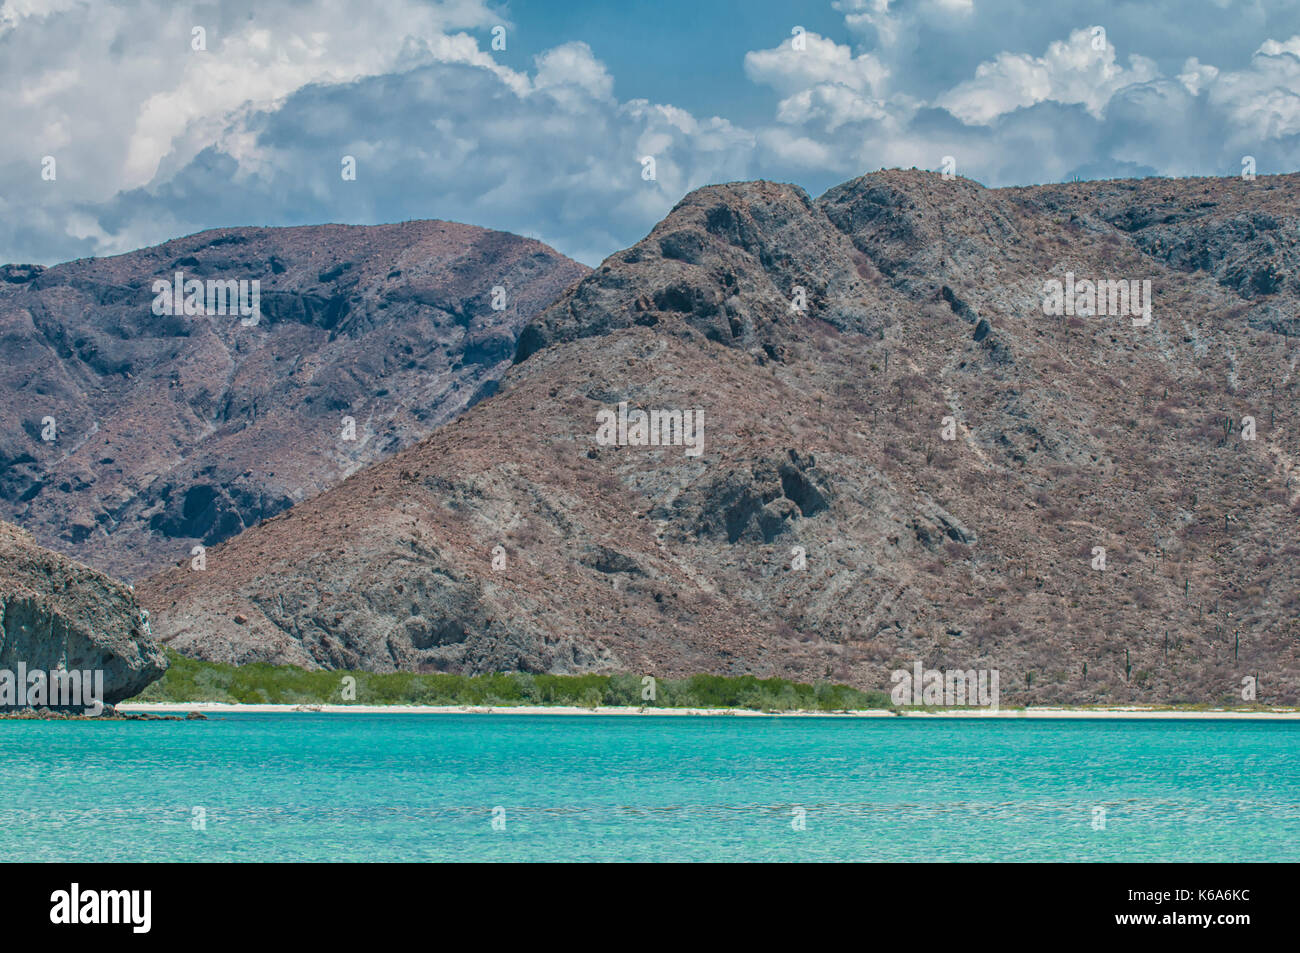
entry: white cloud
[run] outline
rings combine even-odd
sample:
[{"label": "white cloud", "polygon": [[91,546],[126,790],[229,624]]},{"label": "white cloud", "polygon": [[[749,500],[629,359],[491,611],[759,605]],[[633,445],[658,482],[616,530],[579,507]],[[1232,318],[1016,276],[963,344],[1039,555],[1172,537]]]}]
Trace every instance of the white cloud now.
[{"label": "white cloud", "polygon": [[572,42],[544,52],[536,58],[536,71],[533,83],[535,89],[548,91],[561,100],[567,99],[564,90],[575,90],[585,94],[583,98],[607,101],[612,99],[613,89],[613,80],[603,64],[595,58],[587,44],[580,42]]},{"label": "white cloud", "polygon": [[[116,253],[204,228],[233,224],[299,224],[325,221],[376,222],[428,217],[455,220],[532,235],[590,264],[637,240],[689,190],[708,183],[752,177],[753,134],[719,117],[702,118],[674,106],[639,100],[621,103],[613,97],[610,74],[585,45],[571,42],[537,56],[532,74],[504,70],[473,55],[418,65],[399,73],[309,84],[264,107],[247,103],[211,126],[191,121],[148,187],[125,190],[107,200],[74,203],[63,211],[63,233],[94,254]],[[344,153],[357,159],[357,180],[342,182],[338,160]],[[641,157],[655,156],[656,178],[643,179]]]},{"label": "white cloud", "polygon": [[1282,43],[1270,40],[1264,42],[1245,70],[1219,72],[1206,89],[1207,102],[1215,111],[1224,115],[1241,135],[1262,142],[1300,134],[1300,35]]},{"label": "white cloud", "polygon": [[777,117],[781,122],[795,124],[820,119],[830,133],[847,123],[886,118],[887,112],[880,102],[862,97],[845,87],[831,84],[820,84],[809,89],[798,92],[781,101],[778,107]]},{"label": "white cloud", "polygon": [[786,124],[820,123],[830,133],[846,124],[884,118],[888,114],[880,96],[889,71],[870,53],[854,55],[851,48],[810,32],[803,37],[804,49],[796,48],[792,37],[776,48],[746,53],[744,64],[746,75],[754,82],[769,86],[784,96],[777,107],[777,119]]},{"label": "white cloud", "polygon": [[[9,1],[0,12],[0,83],[20,93],[6,102],[0,165],[9,175],[23,168],[34,170],[41,155],[57,150],[61,175],[46,191],[64,199],[97,200],[152,181],[164,159],[182,165],[218,136],[234,111],[247,105],[266,107],[311,82],[339,82],[389,72],[414,55],[426,60],[468,60],[479,54],[472,37],[447,37],[445,32],[500,22],[480,0],[427,3],[416,0],[372,0],[363,16],[345,0],[323,0],[310,4],[263,5],[241,0],[195,11],[158,0],[112,3]],[[192,49],[194,27],[205,29],[206,51]]]},{"label": "white cloud", "polygon": [[1258,53],[1273,56],[1289,53],[1300,57],[1300,34],[1282,42],[1267,39],[1260,47]]},{"label": "white cloud", "polygon": [[1195,57],[1190,57],[1186,61],[1178,79],[1193,96],[1198,95],[1201,90],[1211,84],[1219,74],[1219,70],[1213,66],[1200,63],[1199,59]]},{"label": "white cloud", "polygon": [[[0,259],[39,260],[115,253],[214,225],[396,220],[436,216],[533,234],[590,263],[639,237],[689,189],[715,180],[746,178],[754,150],[753,135],[720,118],[700,118],[668,104],[616,101],[612,75],[584,42],[570,42],[545,50],[526,73],[502,66],[465,28],[488,29],[503,19],[478,0],[430,4],[413,0],[375,0],[361,17],[352,4],[331,0],[257,11],[224,5],[207,26],[207,52],[189,49],[193,14],[149,0],[112,7],[94,5],[48,16],[7,5],[0,20],[0,75],[17,95],[5,108],[8,133],[0,147],[0,177],[34,184],[17,195],[7,189],[0,226]],[[39,157],[55,152],[59,164],[56,182],[39,182]],[[337,172],[344,153],[358,158],[358,180],[345,186]],[[656,155],[656,179],[642,179],[640,157]],[[87,87],[91,75],[110,75],[115,82]]]},{"label": "white cloud", "polygon": [[[946,34],[938,2],[902,5],[884,0],[838,0],[848,27],[876,46],[855,52],[842,45],[833,51],[839,62],[865,60],[879,68],[870,79],[837,83],[793,59],[786,48],[751,55],[747,65],[751,78],[779,90],[772,128],[757,130],[758,164],[766,176],[779,167],[797,178],[816,174],[826,183],[882,166],[937,168],[945,154],[957,157],[958,172],[991,185],[1057,181],[1074,176],[1236,174],[1243,154],[1267,157],[1268,171],[1293,171],[1300,163],[1300,35],[1254,42],[1236,70],[1189,55],[1174,61],[1167,78],[1154,59],[1134,52],[1121,60],[1114,41],[1137,44],[1147,37],[1121,21],[1113,30],[1067,27],[1057,40],[1046,39],[1042,54],[993,46],[1017,29],[1006,0],[981,0],[960,10],[971,29],[941,48],[962,58],[972,49],[986,50],[963,79],[960,73],[922,98],[914,95],[925,51]],[[1184,34],[1195,33],[1177,5],[1151,0],[1142,15],[1147,22],[1171,23]],[[1221,27],[1220,34],[1238,37],[1250,24],[1237,17]]]},{"label": "white cloud", "polygon": [[1109,99],[1119,89],[1156,78],[1159,74],[1154,62],[1142,56],[1130,56],[1128,70],[1118,64],[1114,46],[1094,28],[1074,30],[1067,40],[1053,42],[1042,57],[1006,52],[977,66],[975,77],[942,94],[935,103],[968,124],[985,124],[1011,111],[1047,101],[1083,105],[1096,119],[1101,116]]},{"label": "white cloud", "polygon": [[836,43],[815,33],[809,32],[804,35],[805,49],[794,49],[794,37],[786,39],[778,48],[747,53],[744,62],[745,73],[752,81],[770,86],[787,96],[816,85],[835,84],[861,93],[872,94],[887,78],[887,71],[876,57],[870,54],[854,55],[850,47]]}]

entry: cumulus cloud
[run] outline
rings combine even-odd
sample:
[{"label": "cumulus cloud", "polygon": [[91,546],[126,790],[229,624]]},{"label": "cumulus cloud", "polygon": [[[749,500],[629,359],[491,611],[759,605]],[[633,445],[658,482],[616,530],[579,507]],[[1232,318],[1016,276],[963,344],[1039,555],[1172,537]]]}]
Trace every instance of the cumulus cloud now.
[{"label": "cumulus cloud", "polygon": [[815,33],[809,32],[798,38],[803,42],[796,47],[796,37],[791,37],[774,49],[749,52],[744,61],[746,73],[751,80],[768,85],[787,95],[817,86],[834,85],[869,95],[885,78],[888,73],[873,55],[866,53],[855,56],[849,46],[836,43]]},{"label": "cumulus cloud", "polygon": [[[77,209],[76,227],[95,247],[118,250],[215,225],[252,223],[293,224],[332,220],[370,222],[423,218],[456,220],[535,236],[590,264],[637,239],[691,187],[748,176],[753,137],[720,118],[700,119],[680,109],[639,100],[621,103],[612,97],[609,76],[584,44],[572,43],[541,54],[528,74],[465,62],[432,62],[393,74],[305,86],[272,107],[242,111],[204,150],[164,179]],[[356,159],[356,180],[344,180],[339,171],[345,154]],[[655,158],[655,178],[643,178],[642,157]]]},{"label": "cumulus cloud", "polygon": [[784,96],[777,107],[777,119],[788,124],[819,123],[831,132],[848,123],[882,119],[888,114],[878,94],[889,73],[876,58],[868,53],[854,55],[849,46],[838,44],[815,33],[807,33],[797,38],[792,37],[773,49],[749,52],[744,59],[745,74],[753,81],[773,88]]},{"label": "cumulus cloud", "polygon": [[[638,238],[691,187],[750,176],[754,135],[724,120],[642,100],[619,102],[609,70],[583,42],[561,44],[539,54],[526,72],[502,67],[474,36],[447,30],[496,25],[502,18],[472,0],[432,6],[400,0],[381,0],[361,19],[345,4],[318,3],[282,12],[274,25],[233,14],[208,26],[206,53],[190,50],[190,18],[143,2],[129,9],[139,18],[97,22],[119,52],[107,63],[79,62],[69,23],[6,13],[0,44],[16,49],[30,26],[28,70],[19,70],[17,121],[28,133],[0,147],[0,172],[6,180],[30,180],[32,188],[0,200],[0,259],[43,260],[119,252],[216,225],[391,221],[426,217],[452,219],[534,235],[591,264]],[[119,89],[88,93],[84,79],[96,66],[124,78]],[[44,153],[57,156],[57,181],[41,183],[39,160]],[[341,179],[342,156],[356,158],[356,181]],[[642,177],[644,156],[655,158],[655,178]],[[141,25],[157,18],[161,23],[142,35]]]},{"label": "cumulus cloud", "polygon": [[870,37],[881,49],[908,47],[919,33],[927,27],[941,30],[967,27],[976,8],[974,0],[916,0],[910,3],[891,2],[891,0],[836,0],[831,6],[844,14],[847,28]]},{"label": "cumulus cloud", "polygon": [[1225,116],[1237,130],[1239,136],[1263,142],[1294,137],[1300,130],[1300,35],[1283,42],[1265,41],[1245,70],[1219,72],[1206,86],[1207,101],[1216,112]]},{"label": "cumulus cloud", "polygon": [[1100,117],[1107,103],[1119,89],[1152,80],[1159,74],[1155,63],[1143,56],[1131,55],[1127,69],[1118,64],[1115,48],[1107,41],[1104,27],[1097,26],[1073,31],[1066,40],[1053,42],[1042,57],[1004,52],[991,61],[980,64],[973,78],[939,97],[937,103],[968,124],[985,124],[1006,113],[1045,101],[1083,105],[1092,116]]},{"label": "cumulus cloud", "polygon": [[[865,40],[859,49],[839,45],[834,54],[838,62],[871,62],[872,80],[837,84],[792,60],[787,43],[746,60],[752,79],[765,81],[781,93],[772,115],[778,124],[799,124],[798,132],[776,126],[758,131],[759,166],[787,170],[795,177],[832,172],[839,178],[891,165],[939,169],[945,155],[956,158],[958,173],[992,185],[1140,175],[1236,174],[1244,154],[1259,157],[1261,171],[1295,171],[1300,153],[1300,38],[1285,32],[1286,39],[1259,38],[1257,25],[1238,15],[1221,24],[1224,45],[1238,46],[1243,30],[1256,30],[1253,51],[1233,66],[1190,55],[1171,60],[1168,75],[1155,60],[1134,48],[1142,37],[1125,22],[1116,31],[1077,22],[1035,50],[995,48],[970,66],[970,72],[920,97],[916,62],[944,71],[976,48],[1002,42],[1018,29],[1003,0],[980,0],[973,4],[899,4],[884,0],[837,0],[848,27]],[[1175,10],[1156,0],[1143,8],[1149,22],[1176,23],[1176,31],[1188,31]],[[959,48],[940,44],[943,12],[966,21]],[[944,56],[916,56],[915,45],[941,46]],[[1118,50],[1117,35],[1130,46]]]},{"label": "cumulus cloud", "polygon": [[1186,60],[1182,72],[1178,75],[1178,79],[1193,96],[1198,95],[1201,90],[1211,84],[1217,78],[1219,71],[1215,66],[1200,63],[1199,58],[1191,57]]},{"label": "cumulus cloud", "polygon": [[[9,235],[0,235],[0,249],[7,258],[96,253],[121,249],[100,245],[100,232],[86,220],[88,205],[166,177],[227,134],[233,114],[273,106],[292,93],[312,83],[342,83],[390,72],[413,60],[488,61],[471,38],[448,36],[450,31],[485,27],[502,21],[478,0],[427,3],[416,0],[373,0],[362,17],[354,4],[338,0],[264,6],[243,0],[191,9],[160,0],[122,0],[112,3],[63,0],[8,0],[0,13],[0,77],[6,90],[20,91],[2,106],[5,136],[0,138],[0,179],[6,183],[4,208]],[[45,156],[54,158],[55,180],[41,179]]]},{"label": "cumulus cloud", "polygon": [[[537,57],[535,75],[533,84],[535,89],[546,90],[560,100],[567,100],[577,105],[588,99],[599,101],[609,101],[613,96],[613,80],[603,63],[597,60],[586,43],[572,42],[549,50]],[[570,96],[568,91],[572,91],[577,96]]]}]

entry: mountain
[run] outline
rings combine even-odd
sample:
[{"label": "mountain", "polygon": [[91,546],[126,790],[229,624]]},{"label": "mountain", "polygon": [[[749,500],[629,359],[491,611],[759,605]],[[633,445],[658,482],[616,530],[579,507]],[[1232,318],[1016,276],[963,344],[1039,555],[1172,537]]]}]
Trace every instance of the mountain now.
[{"label": "mountain", "polygon": [[[123,578],[136,578],[190,553],[194,545],[212,545],[338,482],[360,468],[416,441],[494,390],[523,325],[589,270],[533,240],[456,223],[419,221],[391,225],[217,229],[117,257],[76,261],[49,268],[11,265],[0,268],[0,480],[0,515],[29,529],[42,543]],[[155,292],[154,281],[174,285],[176,276],[205,283],[199,314],[184,314]],[[225,299],[207,297],[208,282],[246,281],[248,315],[225,313]],[[257,319],[252,316],[252,281],[260,283]]]},{"label": "mountain", "polygon": [[[524,328],[500,391],[413,446],[211,550],[204,572],[182,563],[148,580],[141,592],[164,639],[181,652],[213,660],[395,670],[774,674],[888,689],[897,668],[998,669],[1004,704],[1240,701],[1251,677],[1263,702],[1300,700],[1297,442],[1297,217],[1300,177],[1118,181],[995,190],[929,173],[886,170],[842,184],[815,201],[795,186],[758,182],[712,186],[689,194],[643,241],[609,258]],[[675,411],[704,428],[700,446],[611,445],[610,417],[639,411]],[[1083,282],[1117,282],[1090,305]],[[1056,308],[1067,287],[1079,314]]]},{"label": "mountain", "polygon": [[98,572],[37,545],[31,535],[14,526],[0,522],[0,672],[17,673],[20,662],[31,672],[103,670],[103,703],[112,704],[135,695],[166,670],[166,657],[149,632],[148,620],[142,614],[130,589]]}]

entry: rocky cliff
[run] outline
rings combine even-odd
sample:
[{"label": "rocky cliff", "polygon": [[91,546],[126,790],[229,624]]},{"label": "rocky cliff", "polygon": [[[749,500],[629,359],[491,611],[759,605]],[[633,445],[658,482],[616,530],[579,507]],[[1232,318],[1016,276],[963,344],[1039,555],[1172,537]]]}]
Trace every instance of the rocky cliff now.
[{"label": "rocky cliff", "polygon": [[[709,187],[691,194],[640,244],[612,256],[525,327],[502,389],[416,445],[212,550],[203,572],[183,563],[150,579],[142,595],[172,647],[205,658],[383,670],[717,672],[834,679],[888,689],[890,671],[913,666],[1000,670],[1003,703],[1240,701],[1244,679],[1256,679],[1260,701],[1300,701],[1297,438],[1295,241],[1300,178],[1157,180],[995,190],[926,173],[894,171],[862,176],[813,200],[796,187],[762,182]],[[702,414],[703,450],[598,439],[601,414],[620,408]],[[1150,281],[1149,319],[1080,300],[1076,313],[1044,313],[1049,281]]]},{"label": "rocky cliff", "polygon": [[167,659],[149,632],[149,622],[136,603],[132,590],[98,572],[37,545],[31,535],[11,525],[0,523],[0,671],[16,673],[20,664],[29,671],[103,671],[104,704],[112,704],[135,695],[164,672]]},{"label": "rocky cliff", "polygon": [[[531,240],[450,222],[420,221],[370,227],[234,228],[209,231],[118,257],[78,261],[51,267],[5,265],[0,277],[0,515],[30,529],[40,542],[128,580],[241,531],[417,440],[494,390],[524,324],[588,269]],[[154,282],[175,283],[177,274],[204,285],[192,314],[156,294]],[[227,307],[225,294],[242,282],[259,292],[257,321]]]}]

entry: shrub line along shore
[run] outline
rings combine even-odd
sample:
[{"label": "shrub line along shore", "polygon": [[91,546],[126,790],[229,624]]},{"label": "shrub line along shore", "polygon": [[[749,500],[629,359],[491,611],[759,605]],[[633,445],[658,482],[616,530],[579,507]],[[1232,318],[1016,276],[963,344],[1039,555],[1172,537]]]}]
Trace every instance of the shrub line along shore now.
[{"label": "shrub line along shore", "polygon": [[166,703],[130,702],[116,705],[117,711],[146,713],[194,711],[208,713],[442,714],[555,715],[735,716],[966,718],[1045,719],[1241,720],[1300,721],[1300,709],[1235,710],[1231,709],[1173,709],[1120,706],[1100,708],[1075,708],[931,709],[794,710],[774,711],[734,708],[690,708],[615,706],[549,706],[545,705],[477,706],[324,704],[250,704],[215,702]]},{"label": "shrub line along shore", "polygon": [[996,697],[989,706],[896,704],[890,693],[825,682],[806,684],[779,678],[698,674],[681,678],[659,678],[628,673],[569,675],[495,673],[467,676],[431,673],[312,670],[259,663],[240,666],[196,660],[168,651],[170,665],[166,673],[137,696],[116,705],[118,712],[291,712],[423,714],[680,715],[772,715],[862,717],[991,718],[1054,718],[1233,719],[1278,720],[1300,719],[1300,707],[1242,705],[1227,697],[1203,703],[1096,703],[1084,705],[1045,704],[1040,707],[998,703]]}]

